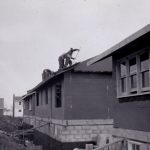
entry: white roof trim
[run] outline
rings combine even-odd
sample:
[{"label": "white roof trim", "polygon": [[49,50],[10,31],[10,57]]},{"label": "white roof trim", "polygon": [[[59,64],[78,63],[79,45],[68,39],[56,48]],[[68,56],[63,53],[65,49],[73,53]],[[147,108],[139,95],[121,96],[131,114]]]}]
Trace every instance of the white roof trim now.
[{"label": "white roof trim", "polygon": [[27,94],[20,99],[22,100],[31,95],[36,94],[36,92],[32,92],[32,93]]}]

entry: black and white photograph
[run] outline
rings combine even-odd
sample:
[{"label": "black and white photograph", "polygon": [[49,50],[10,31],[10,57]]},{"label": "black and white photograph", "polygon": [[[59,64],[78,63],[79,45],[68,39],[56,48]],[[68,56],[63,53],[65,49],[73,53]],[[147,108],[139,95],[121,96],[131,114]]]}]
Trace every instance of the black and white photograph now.
[{"label": "black and white photograph", "polygon": [[0,0],[0,150],[150,150],[150,0]]}]

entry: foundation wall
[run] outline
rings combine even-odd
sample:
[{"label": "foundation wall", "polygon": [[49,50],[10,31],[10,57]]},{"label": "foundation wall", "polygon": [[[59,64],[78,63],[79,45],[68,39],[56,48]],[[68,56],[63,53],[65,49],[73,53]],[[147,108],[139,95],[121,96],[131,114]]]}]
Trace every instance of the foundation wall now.
[{"label": "foundation wall", "polygon": [[[113,120],[109,119],[101,120],[56,120],[54,119],[50,120],[47,118],[42,118],[31,116],[24,116],[24,122],[25,122],[34,126],[36,129],[38,131],[42,133],[47,135],[56,140],[64,143],[71,142],[80,142],[97,141],[98,137],[98,135],[104,132],[104,131],[107,132],[108,130],[112,130],[113,126]],[[42,127],[38,128],[37,127],[41,126]]]}]

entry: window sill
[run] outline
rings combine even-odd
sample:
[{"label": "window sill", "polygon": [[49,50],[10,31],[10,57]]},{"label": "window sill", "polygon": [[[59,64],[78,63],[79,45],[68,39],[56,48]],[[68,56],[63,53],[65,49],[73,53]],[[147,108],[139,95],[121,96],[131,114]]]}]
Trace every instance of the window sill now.
[{"label": "window sill", "polygon": [[130,97],[134,97],[139,96],[146,95],[150,94],[150,91],[146,92],[145,92],[137,94],[138,93],[134,94],[131,94],[119,96],[116,97],[118,98],[123,98]]}]

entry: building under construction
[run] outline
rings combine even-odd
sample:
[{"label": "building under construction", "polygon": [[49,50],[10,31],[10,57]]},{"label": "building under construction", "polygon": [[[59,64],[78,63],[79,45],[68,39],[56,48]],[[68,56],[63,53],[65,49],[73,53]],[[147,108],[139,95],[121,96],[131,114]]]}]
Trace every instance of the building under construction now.
[{"label": "building under construction", "polygon": [[100,133],[105,130],[112,129],[113,125],[112,112],[112,105],[114,92],[113,92],[111,58],[107,59],[94,65],[87,67],[87,63],[89,60],[59,69],[56,73],[49,70],[44,70],[42,75],[43,79],[39,84],[27,92],[27,94],[22,98],[24,103],[24,122],[32,125],[35,127],[34,138],[34,142],[38,144],[43,145],[44,150],[72,150],[77,147],[80,148],[84,148],[86,143],[91,143],[95,144],[97,142],[97,138]]}]

